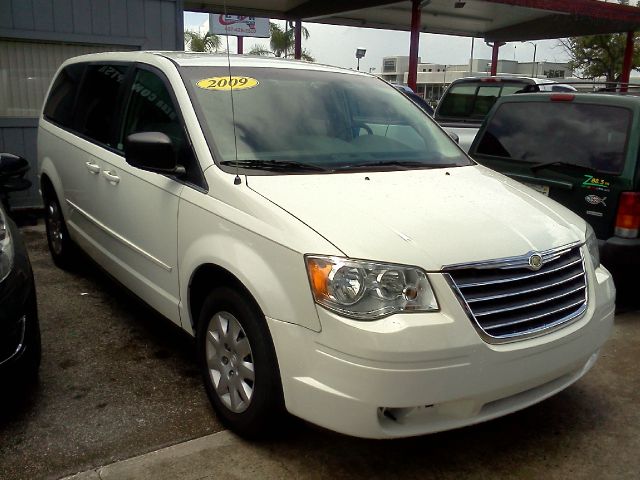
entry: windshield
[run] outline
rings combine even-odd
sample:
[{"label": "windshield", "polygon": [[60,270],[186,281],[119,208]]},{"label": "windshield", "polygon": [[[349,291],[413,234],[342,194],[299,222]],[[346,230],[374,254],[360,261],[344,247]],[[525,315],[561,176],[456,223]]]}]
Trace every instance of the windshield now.
[{"label": "windshield", "polygon": [[533,164],[558,162],[572,164],[605,173],[620,174],[624,166],[626,146],[631,120],[631,111],[625,108],[602,105],[561,102],[510,102],[500,106],[491,119],[476,149],[477,154],[507,158],[514,161],[529,162]]},{"label": "windshield", "polygon": [[471,161],[431,119],[400,92],[376,78],[350,74],[279,68],[233,68],[231,81],[234,85],[232,106],[227,67],[183,67],[181,71],[198,116],[217,163],[223,166],[234,164],[237,159],[241,167],[257,170],[314,172],[358,169],[411,168],[426,168],[472,165]]}]

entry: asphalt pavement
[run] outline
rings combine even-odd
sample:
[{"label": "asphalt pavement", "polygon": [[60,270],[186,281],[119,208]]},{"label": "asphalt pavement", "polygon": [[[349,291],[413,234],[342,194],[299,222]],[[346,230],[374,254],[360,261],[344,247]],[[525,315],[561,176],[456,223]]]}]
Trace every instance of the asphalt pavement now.
[{"label": "asphalt pavement", "polygon": [[191,338],[129,294],[88,261],[75,273],[64,272],[53,265],[47,249],[44,228],[40,226],[22,228],[35,274],[43,348],[39,382],[30,391],[17,390],[11,385],[0,386],[0,480],[55,478],[219,431],[221,427],[210,407],[195,365],[194,347]]},{"label": "asphalt pavement", "polygon": [[55,269],[47,253],[42,226],[24,229],[36,276],[43,338],[43,361],[39,383],[33,389],[16,396],[11,389],[2,388],[4,400],[0,408],[0,479],[58,478],[79,473],[73,480],[264,478],[379,478],[492,479],[496,478],[545,479],[637,478],[640,471],[640,376],[637,369],[640,356],[640,310],[628,305],[617,317],[613,333],[594,369],[575,385],[538,405],[491,422],[458,430],[404,440],[376,441],[349,438],[297,421],[268,441],[249,443],[222,429],[210,408],[195,367],[192,339],[137,301],[90,263],[74,274]]}]

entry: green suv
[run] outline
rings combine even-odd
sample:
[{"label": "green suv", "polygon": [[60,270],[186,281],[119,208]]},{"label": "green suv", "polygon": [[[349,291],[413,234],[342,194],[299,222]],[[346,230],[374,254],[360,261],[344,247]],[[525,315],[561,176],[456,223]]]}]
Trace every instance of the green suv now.
[{"label": "green suv", "polygon": [[637,274],[640,264],[640,97],[628,95],[556,93],[516,94],[500,98],[490,112],[468,152],[478,162],[530,186],[534,190],[562,204],[581,216],[592,225],[599,240],[602,262],[612,271],[620,293],[632,288],[631,275]]}]

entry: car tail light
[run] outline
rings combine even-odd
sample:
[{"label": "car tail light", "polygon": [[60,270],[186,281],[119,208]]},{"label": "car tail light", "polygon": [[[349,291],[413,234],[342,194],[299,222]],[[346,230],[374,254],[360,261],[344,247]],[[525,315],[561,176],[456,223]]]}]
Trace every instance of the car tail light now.
[{"label": "car tail light", "polygon": [[620,196],[615,226],[615,235],[620,237],[629,238],[634,238],[638,237],[640,230],[640,192],[623,192]]},{"label": "car tail light", "polygon": [[557,94],[552,94],[550,97],[551,101],[561,101],[570,102],[574,100],[575,98],[575,94],[565,93],[555,93]]}]

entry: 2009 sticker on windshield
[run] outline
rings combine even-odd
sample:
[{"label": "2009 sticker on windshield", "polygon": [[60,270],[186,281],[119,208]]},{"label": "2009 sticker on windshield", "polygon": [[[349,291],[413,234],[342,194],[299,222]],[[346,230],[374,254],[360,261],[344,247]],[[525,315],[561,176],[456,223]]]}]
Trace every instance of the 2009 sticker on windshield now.
[{"label": "2009 sticker on windshield", "polygon": [[248,89],[259,85],[259,81],[254,78],[241,76],[225,76],[223,77],[212,77],[199,80],[196,84],[200,88],[208,90],[216,90],[223,91]]}]

